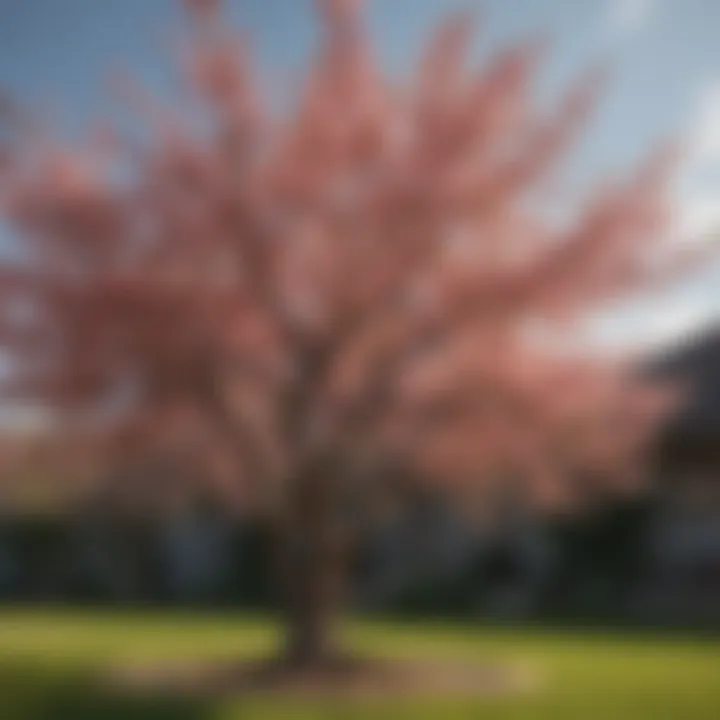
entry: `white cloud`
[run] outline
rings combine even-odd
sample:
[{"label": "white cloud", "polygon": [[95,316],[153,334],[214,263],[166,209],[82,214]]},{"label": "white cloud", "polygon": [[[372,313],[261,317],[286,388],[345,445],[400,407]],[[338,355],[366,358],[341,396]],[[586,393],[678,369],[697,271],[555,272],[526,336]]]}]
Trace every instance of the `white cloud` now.
[{"label": "white cloud", "polygon": [[702,158],[709,157],[715,161],[720,160],[720,80],[706,85],[701,90],[693,128],[693,145],[691,149],[694,153]]},{"label": "white cloud", "polygon": [[585,342],[596,351],[612,355],[623,355],[629,352],[649,353],[672,346],[717,323],[720,317],[717,299],[705,288],[698,288],[690,286],[666,295],[652,298],[638,305],[629,304],[597,317],[587,326]]},{"label": "white cloud", "polygon": [[[684,166],[678,179],[675,196],[677,225],[677,233],[681,241],[696,244],[720,242],[720,79],[701,88],[694,106],[686,135],[686,154]],[[638,313],[628,325],[627,339],[650,347],[673,343],[705,326],[720,323],[720,280],[718,267],[713,263],[698,276],[663,298],[655,301]]]},{"label": "white cloud", "polygon": [[680,178],[677,197],[680,228],[683,235],[695,239],[720,231],[720,80],[703,88],[690,124],[685,169]]},{"label": "white cloud", "polygon": [[607,20],[610,31],[615,36],[623,36],[635,33],[642,29],[650,19],[658,0],[608,0]]},{"label": "white cloud", "polygon": [[630,344],[635,344],[646,349],[662,348],[673,345],[717,321],[717,309],[710,298],[694,298],[689,294],[670,299],[664,303],[656,303],[653,310],[637,317],[635,327],[628,327],[628,334],[625,340]]},{"label": "white cloud", "polygon": [[[616,309],[600,319],[590,329],[591,338],[609,352],[633,349],[651,349],[673,344],[709,325],[720,323],[720,271],[714,264],[705,269],[702,273],[672,292],[651,298],[646,302]],[[720,242],[720,79],[701,88],[693,108],[686,136],[686,155],[684,165],[675,188],[676,233],[680,241],[691,243]]]}]

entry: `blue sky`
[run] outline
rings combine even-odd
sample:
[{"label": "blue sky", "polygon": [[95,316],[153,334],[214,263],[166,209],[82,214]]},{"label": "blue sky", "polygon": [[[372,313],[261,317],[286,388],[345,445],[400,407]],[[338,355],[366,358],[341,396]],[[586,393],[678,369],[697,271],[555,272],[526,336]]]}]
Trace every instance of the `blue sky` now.
[{"label": "blue sky", "polygon": [[[479,60],[499,44],[538,32],[549,32],[555,47],[542,76],[541,99],[548,100],[584,69],[601,62],[611,69],[611,83],[574,162],[578,177],[588,181],[629,166],[661,140],[679,135],[686,138],[690,151],[677,193],[683,227],[693,236],[704,235],[720,224],[720,45],[716,40],[720,21],[720,1],[701,0],[369,0],[369,16],[376,43],[389,70],[400,75],[407,72],[429,32],[446,13],[460,7],[478,13],[481,26],[475,47]],[[114,70],[125,69],[140,77],[153,92],[172,99],[174,78],[169,52],[174,29],[181,28],[181,14],[176,0],[0,0],[0,86],[59,123],[71,135],[94,121],[120,111],[107,90],[106,78]],[[231,20],[251,37],[265,69],[292,88],[312,50],[315,28],[310,0],[229,0]],[[640,327],[650,340],[672,336],[705,319],[720,315],[720,294],[714,274],[624,324],[633,335]]]}]

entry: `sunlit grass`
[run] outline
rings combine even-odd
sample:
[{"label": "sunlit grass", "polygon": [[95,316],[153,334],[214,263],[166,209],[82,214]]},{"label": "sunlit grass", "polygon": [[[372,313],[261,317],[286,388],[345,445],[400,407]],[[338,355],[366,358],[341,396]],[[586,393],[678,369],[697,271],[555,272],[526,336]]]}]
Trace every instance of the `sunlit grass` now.
[{"label": "sunlit grass", "polygon": [[439,697],[435,699],[375,700],[353,705],[343,701],[268,697],[192,700],[177,698],[146,700],[105,696],[91,685],[94,673],[131,661],[224,659],[231,657],[256,657],[271,653],[279,640],[278,627],[269,619],[220,613],[203,615],[151,612],[92,612],[19,609],[0,612],[0,718],[163,718],[262,718],[285,717],[361,718],[365,717],[476,718],[659,718],[708,719],[720,717],[720,641],[653,635],[589,633],[535,629],[492,629],[466,624],[359,622],[347,626],[348,643],[364,654],[383,656],[446,657],[475,662],[506,663],[526,668],[538,679],[537,689],[515,695],[481,698]]}]

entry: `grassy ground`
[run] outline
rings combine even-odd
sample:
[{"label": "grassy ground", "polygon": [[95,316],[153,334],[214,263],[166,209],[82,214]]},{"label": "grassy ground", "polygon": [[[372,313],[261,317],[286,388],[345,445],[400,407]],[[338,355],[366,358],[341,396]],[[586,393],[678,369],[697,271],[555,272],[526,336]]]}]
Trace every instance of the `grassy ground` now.
[{"label": "grassy ground", "polygon": [[26,609],[0,611],[0,718],[9,720],[69,718],[128,719],[273,718],[500,718],[665,719],[692,720],[720,718],[720,642],[645,635],[629,635],[532,630],[487,630],[465,625],[359,623],[348,627],[348,640],[362,652],[386,656],[443,657],[519,665],[527,668],[542,681],[537,690],[512,697],[412,699],[391,702],[372,700],[353,705],[339,701],[260,697],[213,700],[146,699],[110,695],[93,686],[92,676],[106,667],[138,660],[201,658],[255,657],[270,652],[277,639],[277,629],[267,620],[225,616],[134,613],[90,613]]}]

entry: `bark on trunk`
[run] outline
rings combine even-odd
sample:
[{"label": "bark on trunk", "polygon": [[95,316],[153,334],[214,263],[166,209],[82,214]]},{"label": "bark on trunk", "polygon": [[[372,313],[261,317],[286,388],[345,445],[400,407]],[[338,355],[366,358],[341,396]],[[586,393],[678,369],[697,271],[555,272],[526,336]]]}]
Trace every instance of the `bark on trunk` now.
[{"label": "bark on trunk", "polygon": [[332,480],[325,472],[315,472],[298,479],[292,491],[287,514],[282,521],[280,529],[280,567],[286,626],[285,661],[293,665],[305,667],[324,666],[336,662],[341,653],[337,635],[339,613],[342,605],[345,575],[345,535]]}]

